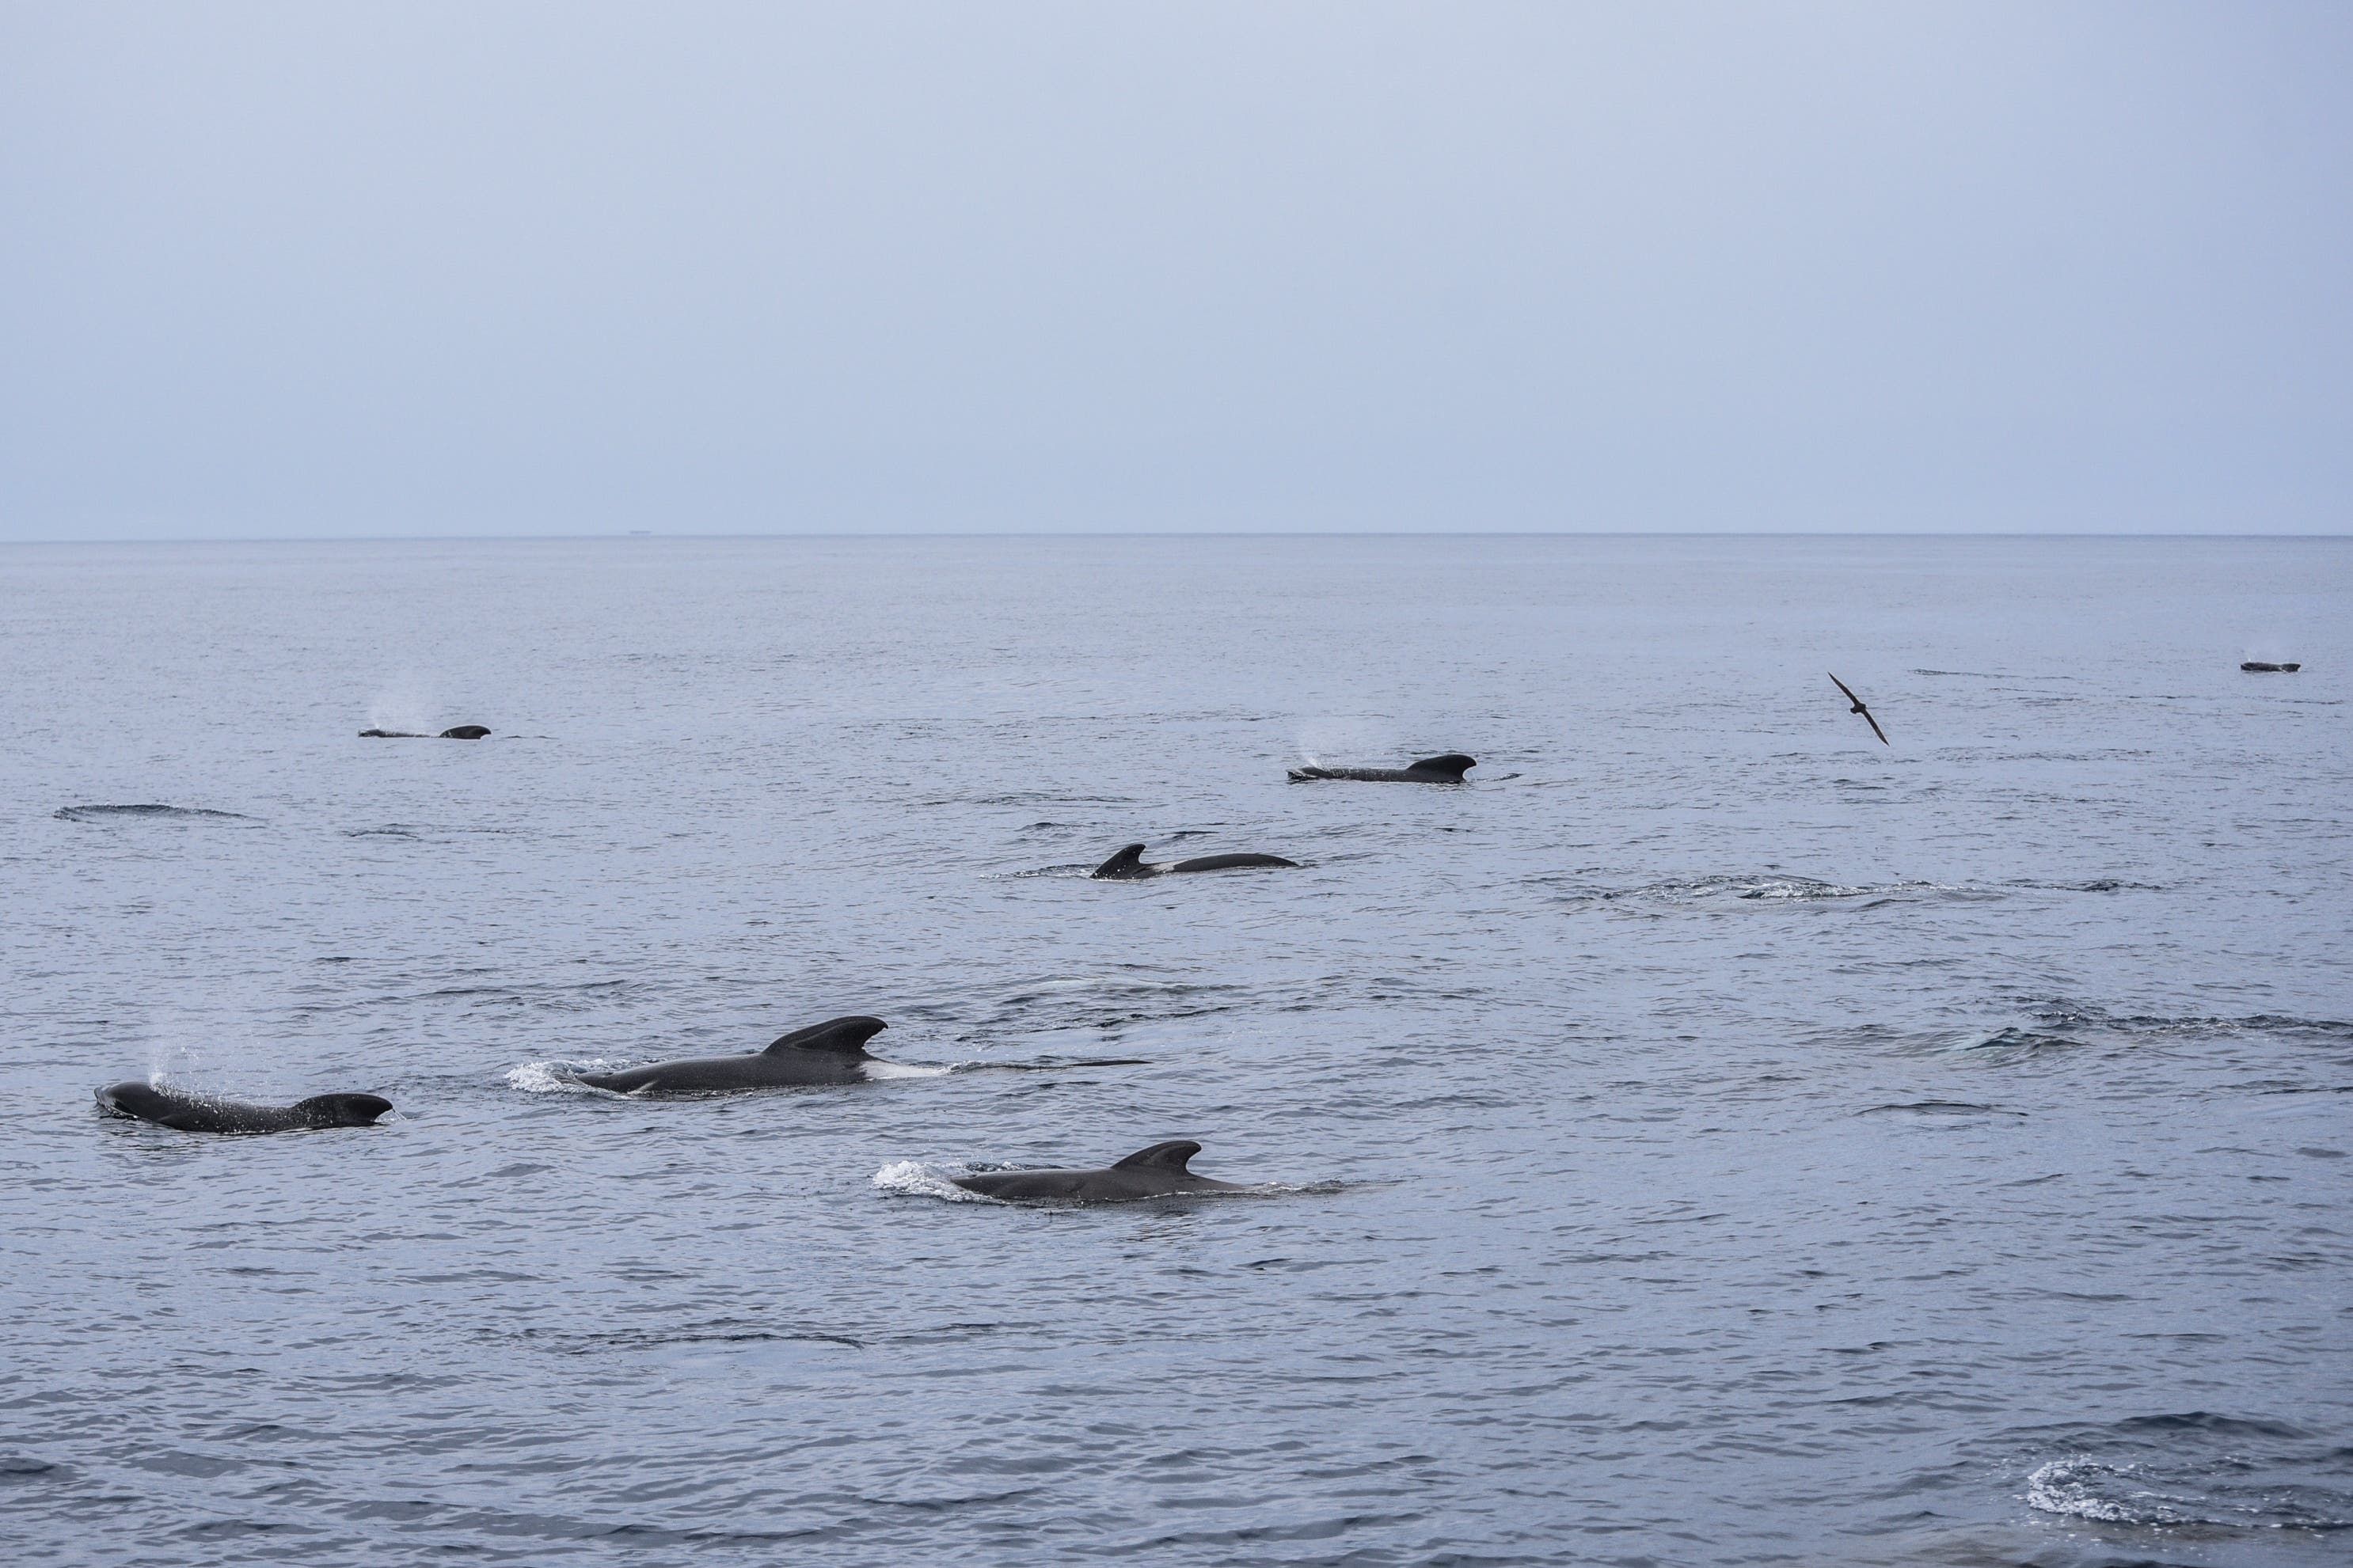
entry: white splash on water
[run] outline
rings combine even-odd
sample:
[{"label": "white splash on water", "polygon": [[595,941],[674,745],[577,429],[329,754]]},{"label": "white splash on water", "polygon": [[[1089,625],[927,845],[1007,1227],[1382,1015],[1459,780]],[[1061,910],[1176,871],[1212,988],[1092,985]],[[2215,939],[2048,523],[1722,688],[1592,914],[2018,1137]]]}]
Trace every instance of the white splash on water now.
[{"label": "white splash on water", "polygon": [[1330,765],[1325,760],[1328,755],[1360,764],[1390,765],[1388,754],[1399,749],[1391,727],[1362,718],[1324,717],[1303,721],[1294,739],[1294,749],[1304,764],[1316,767]]},{"label": "white splash on water", "polygon": [[926,1066],[870,1059],[862,1064],[864,1077],[870,1081],[931,1078],[947,1075],[954,1070],[951,1067]]},{"label": "white splash on water", "polygon": [[1178,981],[1158,981],[1130,975],[1106,974],[1046,980],[1036,983],[1026,989],[1039,993],[1071,992],[1101,989],[1120,989],[1144,992],[1157,991],[1181,991],[1192,989],[1192,983]]},{"label": "white splash on water", "polygon": [[955,1185],[943,1169],[915,1161],[898,1161],[882,1166],[872,1178],[872,1184],[885,1193],[905,1196],[924,1196],[950,1202],[986,1203],[996,1201]]},{"label": "white splash on water", "polygon": [[577,1074],[612,1070],[612,1064],[602,1058],[557,1058],[530,1062],[510,1068],[504,1079],[511,1088],[530,1093],[568,1092],[588,1094],[606,1092],[574,1080]]},{"label": "white splash on water", "polygon": [[2028,1476],[2027,1503],[2038,1510],[2104,1522],[2135,1525],[2175,1525],[2198,1521],[2194,1515],[2185,1514],[2155,1491],[2118,1489],[2120,1495],[2102,1495],[2101,1481],[2118,1482],[2132,1474],[2133,1466],[2109,1466],[2079,1457],[2043,1464]]},{"label": "white splash on water", "polygon": [[[145,1027],[144,1076],[150,1087],[161,1089],[167,1084],[185,1089],[195,1084],[227,1080],[252,1087],[257,1080],[269,1078],[278,1054],[263,1045],[232,1008],[244,1003],[241,997],[215,1015],[175,1007],[162,1016],[151,1016]],[[216,1020],[224,1015],[233,1020],[226,1024]],[[269,1063],[257,1071],[257,1064]]]},{"label": "white splash on water", "polygon": [[368,728],[406,732],[438,733],[442,727],[434,718],[438,710],[430,685],[415,671],[403,671],[393,678],[368,700]]}]

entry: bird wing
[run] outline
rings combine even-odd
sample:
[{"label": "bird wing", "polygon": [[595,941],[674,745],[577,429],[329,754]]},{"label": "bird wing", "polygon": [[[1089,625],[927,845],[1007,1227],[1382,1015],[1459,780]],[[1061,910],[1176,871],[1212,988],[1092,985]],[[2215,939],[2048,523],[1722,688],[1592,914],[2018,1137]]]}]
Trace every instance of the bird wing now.
[{"label": "bird wing", "polygon": [[1829,677],[1843,694],[1852,701],[1859,704],[1861,700],[1849,688],[1832,673]]},{"label": "bird wing", "polygon": [[1867,708],[1862,706],[1862,714],[1873,730],[1883,744],[1890,744],[1883,731]]}]

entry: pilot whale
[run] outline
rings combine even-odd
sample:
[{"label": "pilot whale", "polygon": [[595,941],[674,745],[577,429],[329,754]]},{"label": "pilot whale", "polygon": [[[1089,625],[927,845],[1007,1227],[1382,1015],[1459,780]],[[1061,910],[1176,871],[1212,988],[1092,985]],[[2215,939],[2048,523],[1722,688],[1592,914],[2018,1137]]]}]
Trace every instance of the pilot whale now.
[{"label": "pilot whale", "polygon": [[359,732],[360,738],[436,738],[463,740],[478,740],[492,733],[488,728],[480,725],[459,725],[444,731],[436,735],[427,735],[421,732],[395,731],[379,728],[369,728]]},{"label": "pilot whale", "polygon": [[1091,873],[1092,878],[1103,879],[1138,879],[1167,874],[1198,872],[1243,868],[1296,868],[1298,863],[1277,856],[1253,853],[1232,853],[1197,858],[1172,863],[1145,863],[1141,858],[1146,846],[1139,843],[1125,847]]},{"label": "pilot whale", "polygon": [[1084,1170],[1045,1169],[979,1173],[953,1179],[956,1186],[1000,1200],[1073,1204],[1119,1203],[1198,1193],[1244,1191],[1245,1187],[1197,1175],[1187,1170],[1187,1161],[1202,1148],[1196,1141],[1169,1141],[1139,1151],[1106,1168]]},{"label": "pilot whale", "polygon": [[1462,784],[1464,772],[1477,764],[1475,759],[1463,753],[1449,753],[1416,761],[1402,768],[1326,767],[1313,765],[1291,768],[1288,776],[1290,782],[1333,779],[1375,782],[1409,782],[1425,784]]},{"label": "pilot whale", "polygon": [[369,1126],[394,1108],[390,1101],[372,1094],[336,1093],[315,1096],[285,1107],[255,1105],[188,1093],[132,1079],[95,1090],[98,1106],[108,1115],[144,1120],[181,1131],[224,1133],[267,1133],[285,1131]]},{"label": "pilot whale", "polygon": [[866,1041],[888,1026],[882,1019],[852,1015],[783,1035],[760,1052],[752,1055],[673,1060],[611,1073],[578,1075],[573,1081],[618,1093],[663,1095],[753,1089],[765,1088],[859,1083],[868,1080]]}]

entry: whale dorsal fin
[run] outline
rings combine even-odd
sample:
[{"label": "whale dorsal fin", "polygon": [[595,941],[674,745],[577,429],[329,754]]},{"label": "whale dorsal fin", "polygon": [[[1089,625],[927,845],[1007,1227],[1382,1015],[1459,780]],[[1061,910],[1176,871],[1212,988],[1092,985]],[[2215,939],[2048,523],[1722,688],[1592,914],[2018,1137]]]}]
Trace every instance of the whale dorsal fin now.
[{"label": "whale dorsal fin", "polygon": [[1142,871],[1142,857],[1146,847],[1143,843],[1125,846],[1090,874],[1095,878],[1113,878]]},{"label": "whale dorsal fin", "polygon": [[838,1018],[786,1034],[771,1042],[763,1054],[771,1054],[790,1049],[807,1050],[863,1057],[865,1041],[888,1026],[884,1020],[861,1015]]},{"label": "whale dorsal fin", "polygon": [[1451,774],[1458,783],[1466,770],[1476,765],[1475,758],[1461,753],[1448,753],[1417,761],[1409,764],[1409,771],[1419,773],[1428,773]]},{"label": "whale dorsal fin", "polygon": [[1191,1141],[1169,1141],[1154,1145],[1119,1160],[1112,1169],[1160,1168],[1187,1173],[1187,1161],[1200,1151],[1202,1145]]}]

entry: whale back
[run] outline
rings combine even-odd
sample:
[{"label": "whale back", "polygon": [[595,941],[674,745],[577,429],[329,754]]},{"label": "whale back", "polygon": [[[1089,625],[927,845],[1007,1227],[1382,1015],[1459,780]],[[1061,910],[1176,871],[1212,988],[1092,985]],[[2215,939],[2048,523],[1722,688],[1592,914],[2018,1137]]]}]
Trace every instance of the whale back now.
[{"label": "whale back", "polygon": [[394,1108],[390,1101],[375,1095],[361,1093],[333,1093],[306,1098],[289,1109],[312,1125],[325,1127],[368,1126]]},{"label": "whale back", "polygon": [[1146,847],[1141,843],[1125,846],[1090,874],[1094,879],[1113,879],[1133,878],[1149,875],[1150,871],[1141,859]]},{"label": "whale back", "polygon": [[789,1033],[773,1041],[762,1054],[772,1055],[792,1050],[820,1052],[852,1057],[866,1057],[865,1042],[889,1026],[881,1019],[864,1016],[853,1016],[838,1018]]},{"label": "whale back", "polygon": [[1297,862],[1281,857],[1261,853],[1229,853],[1193,858],[1178,862],[1167,868],[1176,872],[1198,872],[1233,868],[1298,868]]},{"label": "whale back", "polygon": [[1463,773],[1477,763],[1475,759],[1466,754],[1459,753],[1448,753],[1417,761],[1409,764],[1407,771],[1415,773],[1440,773],[1451,775],[1454,782],[1461,782]]},{"label": "whale back", "polygon": [[1196,1142],[1180,1140],[1165,1142],[1137,1152],[1116,1162],[1111,1168],[1114,1170],[1161,1170],[1188,1175],[1187,1161],[1200,1152],[1201,1146]]}]

